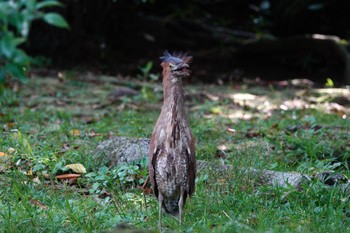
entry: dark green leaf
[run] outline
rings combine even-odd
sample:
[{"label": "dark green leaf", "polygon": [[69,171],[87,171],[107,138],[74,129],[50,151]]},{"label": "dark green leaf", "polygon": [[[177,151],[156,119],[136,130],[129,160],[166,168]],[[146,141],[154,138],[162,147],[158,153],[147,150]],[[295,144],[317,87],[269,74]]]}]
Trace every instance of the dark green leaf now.
[{"label": "dark green leaf", "polygon": [[17,37],[19,38],[14,38],[14,42],[16,46],[17,46],[25,42],[26,40],[26,39],[22,37]]},{"label": "dark green leaf", "polygon": [[26,76],[24,71],[24,67],[21,66],[13,63],[7,63],[5,67],[6,72],[11,76],[15,78],[17,78],[23,81],[25,81],[27,77]]},{"label": "dark green leaf", "polygon": [[7,33],[1,38],[0,43],[0,53],[4,55],[5,57],[10,58],[14,52],[16,47],[15,38],[12,33]]},{"label": "dark green leaf", "polygon": [[3,68],[4,67],[0,67],[0,83],[4,83],[6,80],[6,75]]},{"label": "dark green leaf", "polygon": [[36,0],[26,0],[25,3],[26,7],[29,11],[33,11],[35,9],[36,5]]},{"label": "dark green leaf", "polygon": [[314,4],[310,4],[308,7],[308,9],[312,11],[316,11],[321,9],[324,8],[324,4],[320,3],[312,3]]},{"label": "dark green leaf", "polygon": [[16,64],[20,64],[25,66],[29,65],[29,64],[31,60],[31,59],[23,50],[19,49],[17,49],[14,53],[13,60]]},{"label": "dark green leaf", "polygon": [[52,0],[51,2],[50,0],[48,1],[39,2],[36,6],[37,9],[40,9],[48,7],[58,6],[62,6],[62,4],[60,2]]},{"label": "dark green leaf", "polygon": [[44,21],[52,25],[63,28],[69,28],[69,26],[66,20],[60,15],[56,13],[48,13],[44,15]]},{"label": "dark green leaf", "polygon": [[9,12],[11,11],[11,7],[10,7],[8,2],[0,2],[0,18],[2,19],[8,15],[8,11]]}]

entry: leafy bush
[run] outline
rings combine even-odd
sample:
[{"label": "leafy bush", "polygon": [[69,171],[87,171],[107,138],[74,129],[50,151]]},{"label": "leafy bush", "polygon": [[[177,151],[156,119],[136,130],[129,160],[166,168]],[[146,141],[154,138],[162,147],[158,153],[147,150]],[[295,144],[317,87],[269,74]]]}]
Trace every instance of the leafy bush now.
[{"label": "leafy bush", "polygon": [[49,7],[62,6],[60,2],[55,0],[38,1],[36,0],[19,0],[15,1],[11,0],[0,0],[0,83],[4,85],[8,79],[18,79],[22,81],[26,81],[26,70],[29,66],[32,60],[19,46],[27,40],[32,23],[34,20],[41,19],[47,23],[62,28],[69,28],[68,24],[64,18],[59,14],[45,11],[45,9]]}]

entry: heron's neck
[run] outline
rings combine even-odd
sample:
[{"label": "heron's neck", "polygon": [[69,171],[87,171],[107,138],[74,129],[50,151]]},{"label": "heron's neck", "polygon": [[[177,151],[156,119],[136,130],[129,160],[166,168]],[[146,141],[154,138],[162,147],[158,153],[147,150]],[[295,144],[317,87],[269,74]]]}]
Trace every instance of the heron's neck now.
[{"label": "heron's neck", "polygon": [[181,116],[184,112],[184,94],[182,82],[180,78],[169,77],[164,79],[163,78],[164,97],[163,102],[162,111],[171,112],[173,116]]}]

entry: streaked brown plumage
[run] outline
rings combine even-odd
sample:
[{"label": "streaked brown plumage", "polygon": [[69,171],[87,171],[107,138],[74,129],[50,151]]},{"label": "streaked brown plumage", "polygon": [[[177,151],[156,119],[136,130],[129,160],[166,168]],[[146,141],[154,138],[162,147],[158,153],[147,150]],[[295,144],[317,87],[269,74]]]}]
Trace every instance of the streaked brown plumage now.
[{"label": "streaked brown plumage", "polygon": [[182,211],[186,201],[187,197],[192,195],[195,189],[196,164],[195,157],[195,147],[194,140],[184,108],[184,94],[182,84],[182,78],[189,77],[189,62],[193,58],[185,55],[172,55],[165,51],[161,65],[163,68],[163,85],[164,93],[162,110],[153,131],[150,143],[149,160],[149,175],[154,192],[159,202],[159,228],[161,228],[161,207],[165,212],[179,217],[180,225],[182,221]]}]

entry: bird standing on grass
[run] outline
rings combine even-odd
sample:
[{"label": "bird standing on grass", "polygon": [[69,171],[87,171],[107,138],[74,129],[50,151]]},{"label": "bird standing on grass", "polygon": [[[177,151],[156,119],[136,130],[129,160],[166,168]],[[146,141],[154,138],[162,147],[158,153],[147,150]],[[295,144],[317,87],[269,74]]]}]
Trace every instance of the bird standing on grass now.
[{"label": "bird standing on grass", "polygon": [[195,157],[195,147],[194,140],[185,111],[184,102],[184,94],[182,82],[183,78],[189,77],[189,63],[193,57],[175,53],[172,55],[166,51],[161,58],[163,70],[162,74],[163,78],[163,87],[164,91],[163,104],[160,115],[154,128],[150,143],[149,158],[149,175],[155,196],[158,198],[159,206],[159,221],[158,226],[161,231],[161,209],[163,208],[166,213],[179,217],[179,223],[182,224],[182,213],[187,197],[192,195],[195,190],[196,162]]}]

